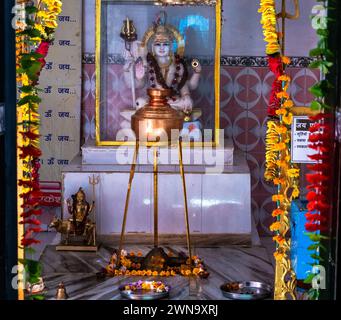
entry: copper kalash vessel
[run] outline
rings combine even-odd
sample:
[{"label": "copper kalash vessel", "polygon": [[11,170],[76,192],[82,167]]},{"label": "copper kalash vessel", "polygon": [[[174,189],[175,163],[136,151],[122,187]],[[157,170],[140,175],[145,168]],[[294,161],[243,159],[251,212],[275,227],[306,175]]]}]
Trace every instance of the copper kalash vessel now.
[{"label": "copper kalash vessel", "polygon": [[[183,113],[175,110],[167,103],[167,99],[171,96],[171,90],[167,89],[154,89],[150,88],[146,90],[151,101],[147,105],[138,110],[132,117],[131,122],[132,129],[135,133],[137,141],[174,141],[179,139],[179,133],[183,127],[184,117]],[[172,129],[180,130],[178,132],[174,132],[172,137]]]}]

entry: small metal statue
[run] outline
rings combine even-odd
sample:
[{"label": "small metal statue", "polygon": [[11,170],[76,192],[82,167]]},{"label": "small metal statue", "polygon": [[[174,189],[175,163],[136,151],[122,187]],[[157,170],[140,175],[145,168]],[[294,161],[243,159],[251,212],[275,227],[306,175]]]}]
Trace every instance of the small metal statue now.
[{"label": "small metal statue", "polygon": [[95,246],[95,234],[96,230],[95,223],[91,221],[88,217],[92,211],[94,207],[94,200],[91,205],[86,201],[85,193],[81,187],[75,195],[72,195],[72,203],[70,198],[67,202],[68,211],[72,217],[67,220],[62,220],[58,218],[54,217],[52,221],[49,226],[51,228],[55,228],[57,232],[61,233],[66,235],[65,240],[65,245],[69,245],[69,239],[70,235],[74,236],[81,236],[85,237],[86,245],[91,246]]},{"label": "small metal statue", "polygon": [[61,282],[58,286],[55,298],[57,299],[55,300],[63,300],[68,299],[69,296],[68,295],[66,291],[65,286],[63,282]]}]

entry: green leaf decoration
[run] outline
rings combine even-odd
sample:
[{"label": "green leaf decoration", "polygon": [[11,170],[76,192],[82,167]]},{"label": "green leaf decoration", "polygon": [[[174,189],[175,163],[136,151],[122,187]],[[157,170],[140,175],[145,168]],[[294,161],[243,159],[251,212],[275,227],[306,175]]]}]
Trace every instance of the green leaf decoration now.
[{"label": "green leaf decoration", "polygon": [[25,10],[27,14],[32,14],[38,12],[38,8],[34,6],[29,6],[25,7]]},{"label": "green leaf decoration", "polygon": [[312,281],[316,275],[317,274],[310,273],[309,274],[306,278],[305,280],[304,278],[304,283],[307,284],[311,284],[312,282]]},{"label": "green leaf decoration", "polygon": [[39,103],[41,102],[41,98],[37,97],[39,96],[33,95],[27,95],[18,102],[18,106],[20,106],[24,105],[28,103]]},{"label": "green leaf decoration", "polygon": [[319,242],[323,239],[328,239],[328,237],[322,235],[309,232],[307,233],[305,233],[303,234],[309,237],[311,241],[315,242]]},{"label": "green leaf decoration", "polygon": [[314,95],[319,98],[324,96],[323,92],[321,88],[320,83],[318,83],[309,88],[309,91]]},{"label": "green leaf decoration", "polygon": [[[34,28],[29,28],[31,29],[26,29],[18,33],[19,36],[27,36],[31,38],[41,37],[41,32],[38,30]],[[34,22],[33,23],[34,25]]]},{"label": "green leaf decoration", "polygon": [[313,288],[311,288],[308,292],[308,296],[309,300],[317,300],[319,296],[319,291]]},{"label": "green leaf decoration", "polygon": [[326,29],[317,29],[316,33],[320,36],[323,37],[327,37],[329,33],[330,32]]},{"label": "green leaf decoration", "polygon": [[35,295],[29,298],[33,299],[31,300],[45,300],[45,297],[42,295]]},{"label": "green leaf decoration", "polygon": [[310,109],[316,111],[321,109],[322,107],[320,103],[321,102],[319,102],[315,100],[311,102]]},{"label": "green leaf decoration", "polygon": [[324,261],[324,260],[321,256],[314,254],[309,255],[314,259],[320,261]]},{"label": "green leaf decoration", "polygon": [[34,81],[38,79],[38,74],[41,70],[42,63],[41,65],[41,63],[37,61],[33,61],[33,62],[32,66],[28,69],[27,70],[27,75],[29,78],[29,79]]},{"label": "green leaf decoration", "polygon": [[22,92],[27,93],[29,93],[33,91],[33,87],[31,86],[23,86],[19,88]]},{"label": "green leaf decoration", "polygon": [[30,247],[26,247],[25,250],[26,253],[28,254],[32,254],[36,253],[36,250],[35,249]]},{"label": "green leaf decoration", "polygon": [[315,69],[320,67],[320,66],[322,62],[321,60],[317,60],[315,61],[314,61],[309,64],[309,68]]},{"label": "green leaf decoration", "polygon": [[324,52],[325,51],[321,48],[317,47],[318,48],[315,48],[311,50],[310,49],[309,55],[310,57],[314,57],[322,55]]},{"label": "green leaf decoration", "polygon": [[314,250],[314,251],[318,249],[320,245],[318,244],[313,244],[311,245],[306,249],[310,251]]}]

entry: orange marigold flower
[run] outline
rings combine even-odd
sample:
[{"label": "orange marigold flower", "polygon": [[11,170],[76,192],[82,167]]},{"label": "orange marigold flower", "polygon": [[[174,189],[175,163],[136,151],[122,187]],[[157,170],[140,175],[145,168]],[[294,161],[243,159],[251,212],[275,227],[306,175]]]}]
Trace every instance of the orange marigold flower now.
[{"label": "orange marigold flower", "polygon": [[283,184],[284,183],[284,179],[279,178],[275,178],[273,181],[274,184],[276,185]]},{"label": "orange marigold flower", "polygon": [[187,276],[191,275],[191,270],[186,270],[185,273],[186,277]]},{"label": "orange marigold flower", "polygon": [[158,276],[158,272],[156,271],[155,271],[151,274],[154,276]]},{"label": "orange marigold flower", "polygon": [[143,255],[141,251],[138,251],[137,256],[140,257]]},{"label": "orange marigold flower", "polygon": [[193,271],[194,276],[195,275],[199,274],[200,270],[199,268],[194,268]]},{"label": "orange marigold flower", "polygon": [[276,109],[276,114],[279,115],[286,115],[287,114],[287,110],[281,108],[277,110]]},{"label": "orange marigold flower", "polygon": [[287,108],[292,108],[294,105],[292,100],[289,99],[285,101],[282,105],[282,107]]},{"label": "orange marigold flower", "polygon": [[282,81],[289,82],[291,79],[288,75],[284,74],[278,77],[279,82],[280,81]]},{"label": "orange marigold flower", "polygon": [[276,194],[278,195],[273,195],[272,197],[272,201],[276,202],[277,201],[282,202],[284,200],[284,196],[281,194]]},{"label": "orange marigold flower", "polygon": [[282,245],[285,241],[285,237],[284,239],[281,235],[277,235],[273,237],[274,242],[275,241],[280,245]]},{"label": "orange marigold flower", "polygon": [[276,144],[273,146],[273,148],[276,152],[277,151],[285,150],[287,147],[285,143],[281,142]]},{"label": "orange marigold flower", "polygon": [[272,211],[272,216],[275,217],[279,216],[280,215],[284,214],[284,211],[281,209],[278,208]]},{"label": "orange marigold flower", "polygon": [[277,98],[282,99],[282,98],[287,99],[289,98],[289,94],[287,92],[283,91],[276,93]]},{"label": "orange marigold flower", "polygon": [[282,56],[282,62],[287,65],[291,63],[291,59],[290,58],[286,56]]}]

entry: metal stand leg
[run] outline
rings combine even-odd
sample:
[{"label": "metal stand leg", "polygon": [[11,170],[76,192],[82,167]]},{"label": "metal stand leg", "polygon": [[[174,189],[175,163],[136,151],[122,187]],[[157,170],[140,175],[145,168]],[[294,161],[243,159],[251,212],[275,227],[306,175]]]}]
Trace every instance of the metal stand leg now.
[{"label": "metal stand leg", "polygon": [[182,180],[183,188],[184,201],[185,213],[185,219],[186,229],[187,243],[189,256],[190,266],[192,265],[192,259],[191,244],[190,233],[189,222],[188,209],[187,198],[186,183],[185,179],[183,163],[182,146],[182,139],[180,136],[178,144],[179,154],[179,160],[180,172]]},{"label": "metal stand leg", "polygon": [[131,166],[129,180],[127,193],[126,197],[124,213],[122,227],[120,239],[119,250],[118,255],[119,259],[118,260],[118,264],[120,264],[120,258],[124,240],[125,229],[126,225],[127,216],[129,204],[130,195],[132,183],[132,181],[134,177],[136,166],[137,159],[139,147],[139,143],[140,142],[136,141],[135,151],[134,152],[133,161]]},{"label": "metal stand leg", "polygon": [[153,168],[154,188],[154,247],[157,248],[158,246],[158,147],[154,146],[154,164]]}]

